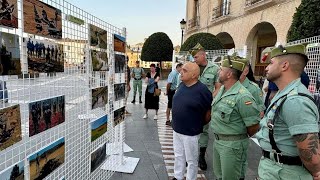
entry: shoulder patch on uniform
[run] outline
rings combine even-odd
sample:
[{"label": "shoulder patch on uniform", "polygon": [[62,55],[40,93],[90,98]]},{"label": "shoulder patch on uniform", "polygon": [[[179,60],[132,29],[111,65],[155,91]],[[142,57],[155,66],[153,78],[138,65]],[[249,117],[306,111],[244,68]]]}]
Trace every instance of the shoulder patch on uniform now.
[{"label": "shoulder patch on uniform", "polygon": [[252,103],[252,101],[247,101],[246,100],[245,105],[251,105]]}]

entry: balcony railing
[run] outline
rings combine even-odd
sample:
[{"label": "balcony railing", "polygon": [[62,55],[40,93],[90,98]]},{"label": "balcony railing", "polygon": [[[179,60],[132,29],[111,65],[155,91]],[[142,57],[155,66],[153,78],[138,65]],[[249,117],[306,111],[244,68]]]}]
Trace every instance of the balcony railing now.
[{"label": "balcony railing", "polygon": [[276,2],[275,0],[246,0],[245,3],[245,10],[248,11],[249,11],[265,7],[265,6],[270,5],[273,3],[277,3]]},{"label": "balcony railing", "polygon": [[199,21],[200,17],[198,16],[192,19],[188,20],[188,29],[192,29],[192,28],[200,26],[199,25]]},{"label": "balcony railing", "polygon": [[220,17],[229,15],[230,13],[230,8],[231,2],[229,1],[230,2],[223,3],[217,7],[214,8],[213,11],[212,19],[215,19]]},{"label": "balcony railing", "polygon": [[264,0],[246,0],[245,5],[247,7],[255,4],[259,2],[266,1]]}]

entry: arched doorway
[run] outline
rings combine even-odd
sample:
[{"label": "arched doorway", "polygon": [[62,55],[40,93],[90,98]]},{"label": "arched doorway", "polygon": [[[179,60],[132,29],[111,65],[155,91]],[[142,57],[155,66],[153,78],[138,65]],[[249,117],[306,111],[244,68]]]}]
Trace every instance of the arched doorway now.
[{"label": "arched doorway", "polygon": [[223,45],[223,48],[226,49],[231,49],[235,47],[235,45],[233,39],[230,35],[230,34],[226,32],[222,32],[216,35],[216,36]]},{"label": "arched doorway", "polygon": [[246,44],[248,48],[248,54],[250,58],[252,64],[253,72],[254,70],[254,75],[260,77],[265,75],[265,69],[268,64],[267,63],[263,63],[259,60],[261,60],[261,54],[263,50],[267,47],[273,46],[276,44],[277,40],[277,35],[276,31],[274,27],[271,23],[265,22],[261,22],[253,27],[249,33],[246,42]]}]

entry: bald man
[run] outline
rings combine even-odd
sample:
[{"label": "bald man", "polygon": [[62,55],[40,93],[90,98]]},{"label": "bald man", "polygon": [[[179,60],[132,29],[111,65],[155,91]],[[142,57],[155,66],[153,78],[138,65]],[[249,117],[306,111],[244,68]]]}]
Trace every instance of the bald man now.
[{"label": "bald man", "polygon": [[181,82],[173,98],[172,113],[173,140],[175,158],[174,169],[174,179],[180,180],[184,179],[185,169],[186,169],[185,164],[188,163],[187,172],[187,180],[194,180],[197,178],[198,166],[198,155],[199,149],[198,140],[203,130],[203,126],[209,122],[212,98],[212,94],[205,85],[198,80],[199,79],[200,69],[198,65],[194,63],[187,63],[181,68]]}]

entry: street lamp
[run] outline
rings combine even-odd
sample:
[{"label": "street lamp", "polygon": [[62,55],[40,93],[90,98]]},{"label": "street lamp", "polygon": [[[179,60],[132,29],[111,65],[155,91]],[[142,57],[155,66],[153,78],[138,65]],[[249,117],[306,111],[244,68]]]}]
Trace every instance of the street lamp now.
[{"label": "street lamp", "polygon": [[139,50],[140,50],[138,45],[137,52],[137,62],[139,59]]},{"label": "street lamp", "polygon": [[182,31],[181,43],[181,47],[180,48],[182,47],[183,39],[183,33],[186,26],[186,22],[183,18],[180,22],[180,26]]}]

